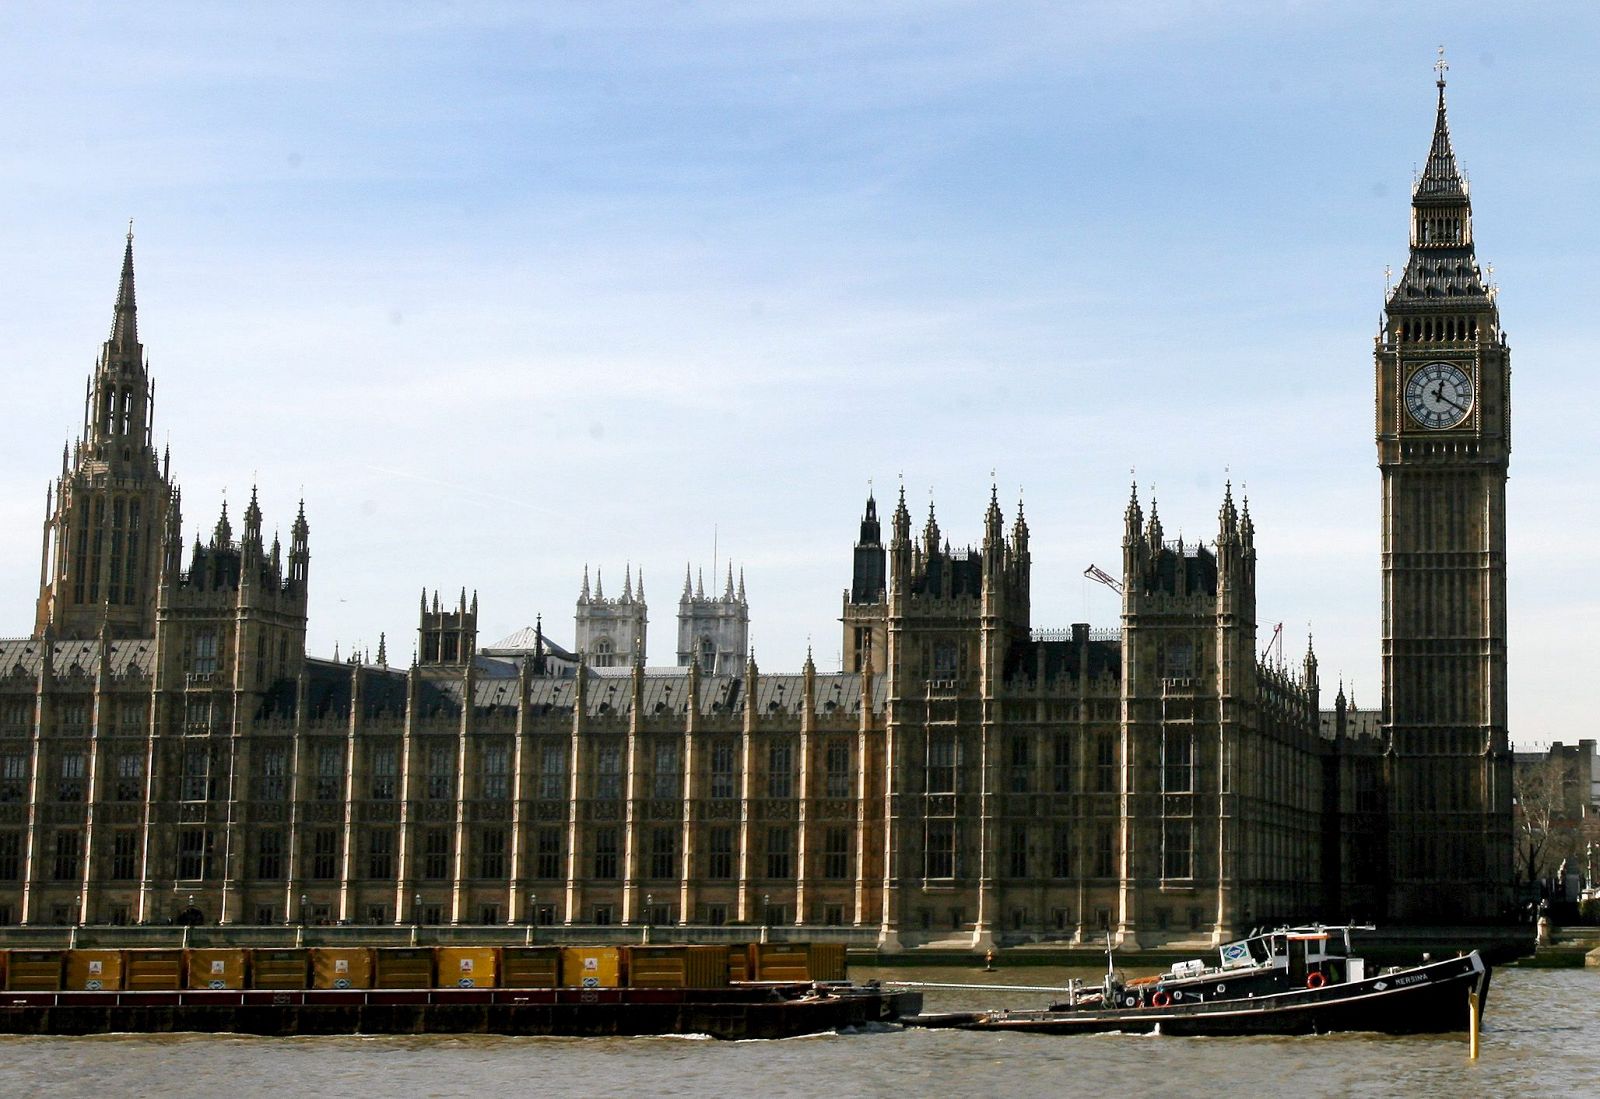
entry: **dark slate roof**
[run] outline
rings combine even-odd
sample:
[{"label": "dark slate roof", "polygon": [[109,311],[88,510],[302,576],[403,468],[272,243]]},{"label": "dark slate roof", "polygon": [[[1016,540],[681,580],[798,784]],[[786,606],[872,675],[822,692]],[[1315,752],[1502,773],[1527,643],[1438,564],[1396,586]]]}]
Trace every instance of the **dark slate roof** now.
[{"label": "dark slate roof", "polygon": [[[687,708],[689,670],[676,669],[647,669],[643,679],[640,704],[644,716],[683,714]],[[587,717],[627,715],[632,705],[631,669],[592,669],[585,694]],[[802,674],[762,675],[757,677],[756,713],[799,715],[803,706],[804,678]],[[819,713],[858,712],[861,702],[861,676],[848,673],[828,673],[815,676],[815,704]],[[746,704],[745,679],[741,676],[701,675],[699,703],[701,715],[742,713]],[[576,680],[570,677],[536,677],[529,679],[529,705],[539,712],[571,712],[576,702]],[[479,708],[516,705],[517,682],[513,679],[479,679],[474,688],[474,705]],[[880,712],[886,703],[886,684],[881,677],[875,681],[873,707]]]},{"label": "dark slate roof", "polygon": [[[54,641],[52,664],[56,676],[63,678],[78,675],[92,677],[98,674],[100,659],[100,642],[96,640]],[[110,641],[110,671],[113,676],[149,676],[154,668],[155,644],[151,638]],[[0,640],[0,676],[22,676],[37,678],[43,661],[45,642],[30,638]]]}]

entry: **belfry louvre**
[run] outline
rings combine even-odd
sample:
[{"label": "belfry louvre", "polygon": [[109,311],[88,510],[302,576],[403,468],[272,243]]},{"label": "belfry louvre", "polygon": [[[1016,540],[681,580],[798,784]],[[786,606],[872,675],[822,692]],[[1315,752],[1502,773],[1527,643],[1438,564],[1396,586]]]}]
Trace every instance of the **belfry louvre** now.
[{"label": "belfry louvre", "polygon": [[[1427,713],[1354,712],[1341,691],[1324,712],[1316,657],[1264,662],[1257,632],[1255,526],[1247,505],[1223,485],[1212,538],[1168,540],[1155,504],[1131,493],[1123,517],[1122,618],[1114,629],[1034,627],[1029,530],[1020,505],[1008,516],[991,494],[974,544],[953,551],[932,509],[915,532],[902,492],[884,523],[867,499],[842,601],[844,669],[770,674],[737,651],[747,611],[742,586],[719,601],[685,589],[681,614],[703,614],[717,634],[680,630],[680,667],[645,667],[643,637],[600,637],[607,622],[643,621],[643,592],[580,598],[580,626],[594,648],[568,654],[535,630],[515,645],[479,646],[477,597],[422,598],[416,662],[391,668],[385,652],[330,660],[305,654],[310,528],[302,503],[285,546],[266,537],[254,492],[235,532],[225,506],[209,535],[184,543],[181,494],[152,441],[153,392],[138,334],[130,234],[109,335],[90,378],[82,430],[49,490],[37,617],[30,637],[0,642],[0,923],[743,924],[850,927],[887,948],[937,941],[1100,940],[1106,931],[1127,944],[1231,937],[1273,918],[1496,916],[1509,873],[1509,807],[1499,771],[1504,715],[1446,736],[1463,813],[1446,843],[1423,842],[1422,755],[1409,729],[1430,727]],[[1410,346],[1426,328],[1427,302],[1395,299],[1394,338],[1410,341],[1397,361],[1436,355]],[[1394,766],[1404,773],[1405,861],[1390,842]],[[1423,430],[1467,430],[1457,423],[1389,427],[1414,455]],[[1386,628],[1415,649],[1419,630],[1386,615]],[[1434,161],[1448,147],[1441,91]],[[1456,879],[1477,883],[1470,896],[1436,886]]]}]

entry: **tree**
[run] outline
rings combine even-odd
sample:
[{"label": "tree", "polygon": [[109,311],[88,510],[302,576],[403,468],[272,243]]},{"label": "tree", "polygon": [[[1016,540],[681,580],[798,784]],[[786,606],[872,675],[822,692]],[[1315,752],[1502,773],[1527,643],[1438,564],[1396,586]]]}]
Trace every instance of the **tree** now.
[{"label": "tree", "polygon": [[1529,762],[1516,762],[1513,772],[1514,819],[1517,833],[1519,873],[1529,882],[1538,882],[1554,875],[1563,859],[1577,852],[1582,808],[1574,815],[1569,799],[1574,776],[1570,761],[1553,752]]}]

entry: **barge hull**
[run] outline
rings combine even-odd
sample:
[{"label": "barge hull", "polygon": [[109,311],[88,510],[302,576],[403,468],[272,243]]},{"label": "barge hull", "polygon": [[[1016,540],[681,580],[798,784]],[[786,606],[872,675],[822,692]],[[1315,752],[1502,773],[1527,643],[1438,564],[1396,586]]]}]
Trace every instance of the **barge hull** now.
[{"label": "barge hull", "polygon": [[895,1021],[920,1009],[920,994],[867,988],[823,997],[735,999],[725,990],[678,990],[675,995],[652,994],[635,1000],[614,990],[606,997],[583,990],[483,990],[451,990],[248,993],[9,993],[0,998],[0,1034],[47,1035],[202,1032],[271,1036],[363,1034],[481,1034],[579,1037],[702,1034],[725,1040],[784,1038]]}]

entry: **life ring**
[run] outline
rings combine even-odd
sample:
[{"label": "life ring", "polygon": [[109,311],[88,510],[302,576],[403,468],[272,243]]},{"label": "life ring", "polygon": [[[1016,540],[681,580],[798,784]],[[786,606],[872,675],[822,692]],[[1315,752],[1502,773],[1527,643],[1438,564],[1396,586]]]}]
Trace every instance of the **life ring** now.
[{"label": "life ring", "polygon": [[1313,990],[1323,988],[1327,982],[1325,977],[1321,972],[1313,971],[1307,976],[1306,983],[1306,987]]},{"label": "life ring", "polygon": [[1170,1006],[1172,1001],[1171,996],[1164,990],[1157,990],[1150,999],[1151,1006],[1158,1008],[1164,1008]]}]

